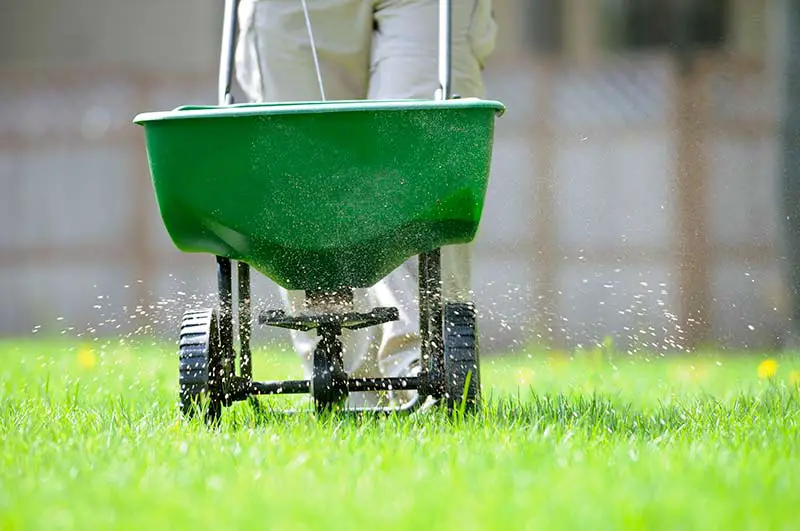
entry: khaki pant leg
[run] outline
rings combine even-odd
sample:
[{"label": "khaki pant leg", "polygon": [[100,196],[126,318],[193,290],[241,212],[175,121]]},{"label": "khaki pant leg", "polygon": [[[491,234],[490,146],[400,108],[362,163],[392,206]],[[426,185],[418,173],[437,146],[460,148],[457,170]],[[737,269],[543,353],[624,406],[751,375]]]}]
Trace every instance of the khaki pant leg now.
[{"label": "khaki pant leg", "polygon": [[[438,0],[385,0],[378,2],[376,12],[377,30],[373,40],[371,73],[368,97],[372,99],[432,99],[438,87]],[[409,364],[419,357],[420,343],[418,324],[419,316],[416,298],[418,287],[417,257],[409,260],[370,290],[377,306],[401,304],[404,310],[399,321],[384,325],[379,355],[381,372],[388,377],[407,374]],[[483,63],[494,48],[497,28],[493,18],[491,0],[455,0],[453,4],[451,58],[453,92],[463,97],[484,97],[485,91],[482,77]],[[442,248],[443,293],[446,300],[469,301],[471,289],[471,245],[453,245]],[[415,392],[397,393],[397,400],[411,399]]]},{"label": "khaki pant leg", "polygon": [[[301,0],[241,0],[238,15],[239,31],[235,61],[238,82],[251,102],[310,101],[321,100],[312,51]],[[308,0],[307,4],[327,100],[362,99],[366,97],[369,78],[370,46],[373,26],[373,15],[371,5],[364,0]]]},{"label": "khaki pant leg", "polygon": [[[237,80],[250,102],[317,101],[321,99],[314,61],[301,0],[241,0],[238,15],[239,31],[235,59]],[[373,28],[373,13],[371,3],[364,0],[309,0],[307,4],[327,100],[344,100],[365,99],[368,89],[371,39]],[[345,330],[341,337],[344,348],[345,370],[355,376],[378,376],[377,354],[380,337],[380,328],[352,331]],[[294,346],[303,363],[306,379],[312,376],[312,354],[317,341],[316,333],[291,331]],[[304,292],[281,290],[281,295],[289,313],[303,312]],[[351,395],[350,406],[371,405],[374,401],[366,402],[363,392]],[[369,303],[363,289],[357,293],[358,309],[366,311]]]},{"label": "khaki pant leg", "polygon": [[[378,28],[373,42],[371,75],[368,95],[369,99],[393,99],[432,98],[438,86],[438,0],[385,0],[378,3],[376,14]],[[491,0],[456,0],[452,6],[452,28],[451,59],[453,92],[463,97],[485,97],[485,90],[482,75],[483,63],[494,48],[497,28],[493,18]],[[442,248],[443,286],[445,297],[451,300],[469,300],[471,287],[471,245],[455,245]],[[407,271],[416,264],[411,260],[404,268],[403,278],[410,278]]]}]

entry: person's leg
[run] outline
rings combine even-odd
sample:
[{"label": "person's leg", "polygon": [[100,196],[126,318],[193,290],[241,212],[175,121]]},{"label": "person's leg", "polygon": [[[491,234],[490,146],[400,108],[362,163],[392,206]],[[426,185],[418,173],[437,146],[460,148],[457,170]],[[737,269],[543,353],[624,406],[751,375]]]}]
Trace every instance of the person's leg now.
[{"label": "person's leg", "polygon": [[[368,99],[432,99],[438,87],[438,39],[439,31],[438,0],[380,0],[377,4],[375,17],[377,22],[373,44],[371,72]],[[412,365],[419,359],[420,343],[416,297],[418,288],[417,258],[409,260],[369,291],[377,306],[402,305],[401,320],[384,325],[378,357],[381,370],[385,376],[399,376],[415,372]],[[493,50],[496,36],[496,26],[492,12],[491,0],[455,0],[452,4],[451,82],[454,94],[464,97],[483,97],[485,92],[482,75],[484,61]],[[455,245],[442,248],[443,293],[447,300],[469,301],[471,286],[471,245]],[[417,393],[397,393],[397,400],[408,400]]]},{"label": "person's leg", "polygon": [[[432,98],[437,86],[438,20],[437,0],[316,0],[308,2],[327,99]],[[301,0],[242,0],[239,17],[240,35],[237,50],[237,79],[251,101],[319,100],[320,96]],[[393,376],[408,374],[408,368],[419,356],[418,312],[414,302],[417,292],[416,259],[412,259],[369,290],[357,290],[356,307],[363,310],[376,306],[397,307],[400,312],[400,320],[386,325],[344,333],[345,369],[353,376]],[[495,28],[489,0],[466,1],[454,1],[453,46],[453,91],[465,97],[484,95],[481,76],[482,62],[493,48]],[[466,299],[470,287],[468,246],[453,246],[443,249],[443,273],[448,298]],[[316,340],[311,334],[292,332],[295,348],[303,359],[307,378],[311,373],[310,359]],[[303,293],[281,291],[288,305],[295,312],[302,309]],[[360,393],[350,397],[350,405],[374,405],[378,399],[375,393]],[[369,44],[373,23],[373,4],[378,24],[370,61]]]},{"label": "person's leg", "polygon": [[[378,0],[375,15],[377,25],[373,41],[368,99],[432,99],[438,86],[439,20],[439,0]],[[493,17],[491,0],[452,0],[452,30],[451,57],[453,93],[465,97],[484,97],[483,64],[494,48],[497,28]]]},{"label": "person's leg", "polygon": [[[236,51],[236,68],[237,80],[250,102],[305,101],[319,101],[321,97],[304,13],[301,0],[241,0],[238,17],[239,35]],[[372,2],[368,0],[309,0],[307,3],[327,100],[343,100],[364,99],[367,94],[373,24]],[[342,335],[346,371],[353,376],[379,376],[376,358],[381,331],[375,327],[351,332],[346,330]],[[303,361],[305,377],[310,379],[312,372],[312,354],[317,341],[316,333],[294,332],[290,333],[295,349]],[[306,311],[304,292],[281,290],[281,294],[289,312],[294,314]],[[354,393],[348,403],[353,406],[374,404],[374,398],[363,393]],[[362,289],[357,291],[355,308],[366,312],[370,302]]]}]

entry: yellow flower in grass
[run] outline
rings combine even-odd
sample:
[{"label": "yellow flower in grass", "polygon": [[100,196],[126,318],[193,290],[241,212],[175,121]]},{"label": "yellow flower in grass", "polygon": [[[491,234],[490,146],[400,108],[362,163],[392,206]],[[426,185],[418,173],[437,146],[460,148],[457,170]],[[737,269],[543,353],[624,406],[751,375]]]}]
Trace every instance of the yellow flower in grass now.
[{"label": "yellow flower in grass", "polygon": [[77,358],[78,364],[83,368],[87,369],[91,369],[95,367],[97,361],[97,357],[94,351],[91,347],[87,346],[82,346],[78,351]]},{"label": "yellow flower in grass", "polygon": [[564,351],[558,350],[554,350],[549,353],[547,362],[550,367],[554,370],[559,370],[567,366],[570,362],[568,354]]},{"label": "yellow flower in grass", "polygon": [[792,370],[789,375],[789,380],[792,385],[800,387],[800,370]]},{"label": "yellow flower in grass", "polygon": [[517,376],[519,384],[523,385],[527,385],[531,383],[535,375],[535,371],[533,369],[526,367],[517,370]]},{"label": "yellow flower in grass", "polygon": [[775,377],[777,373],[778,365],[777,361],[773,359],[767,359],[758,364],[757,372],[759,379],[771,379]]}]

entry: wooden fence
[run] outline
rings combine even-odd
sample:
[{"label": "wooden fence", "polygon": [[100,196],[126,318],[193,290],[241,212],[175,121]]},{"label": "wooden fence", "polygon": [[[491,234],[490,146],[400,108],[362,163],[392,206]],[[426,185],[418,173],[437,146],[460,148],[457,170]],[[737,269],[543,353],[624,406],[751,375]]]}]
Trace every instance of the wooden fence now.
[{"label": "wooden fence", "polygon": [[[503,349],[531,339],[557,348],[581,345],[612,336],[630,348],[683,349],[710,342],[740,346],[769,346],[781,332],[784,320],[779,254],[780,222],[778,214],[779,146],[775,84],[778,76],[762,66],[719,55],[699,57],[690,70],[683,70],[669,56],[622,56],[587,65],[525,60],[493,64],[486,75],[490,96],[506,102],[509,111],[498,123],[493,176],[475,256],[476,297],[482,302],[485,342]],[[74,71],[64,72],[0,72],[0,300],[14,302],[0,307],[0,334],[53,333],[174,332],[178,311],[194,297],[213,293],[214,271],[210,257],[177,253],[167,238],[154,202],[141,131],[130,121],[138,111],[168,109],[184,103],[214,103],[215,75],[156,78],[129,71]],[[259,280],[256,289],[266,305],[279,303],[269,281]]]}]

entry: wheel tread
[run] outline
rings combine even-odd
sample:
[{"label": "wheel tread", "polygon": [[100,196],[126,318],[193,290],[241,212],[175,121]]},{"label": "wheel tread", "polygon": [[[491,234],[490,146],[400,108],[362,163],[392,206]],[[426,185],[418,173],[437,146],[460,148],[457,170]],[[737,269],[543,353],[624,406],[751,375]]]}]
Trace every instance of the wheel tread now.
[{"label": "wheel tread", "polygon": [[464,389],[469,375],[469,384],[467,388],[466,407],[468,411],[474,410],[480,402],[480,369],[476,319],[474,307],[471,303],[446,303],[444,309],[444,328],[445,398],[450,408],[459,408],[463,398]]},{"label": "wheel tread", "polygon": [[208,401],[205,417],[206,422],[216,422],[221,414],[220,392],[214,377],[215,368],[221,363],[221,356],[216,344],[216,313],[214,309],[202,309],[185,312],[181,326],[178,343],[179,347],[178,357],[179,361],[179,396],[182,414],[186,417],[194,416],[200,403]]}]

